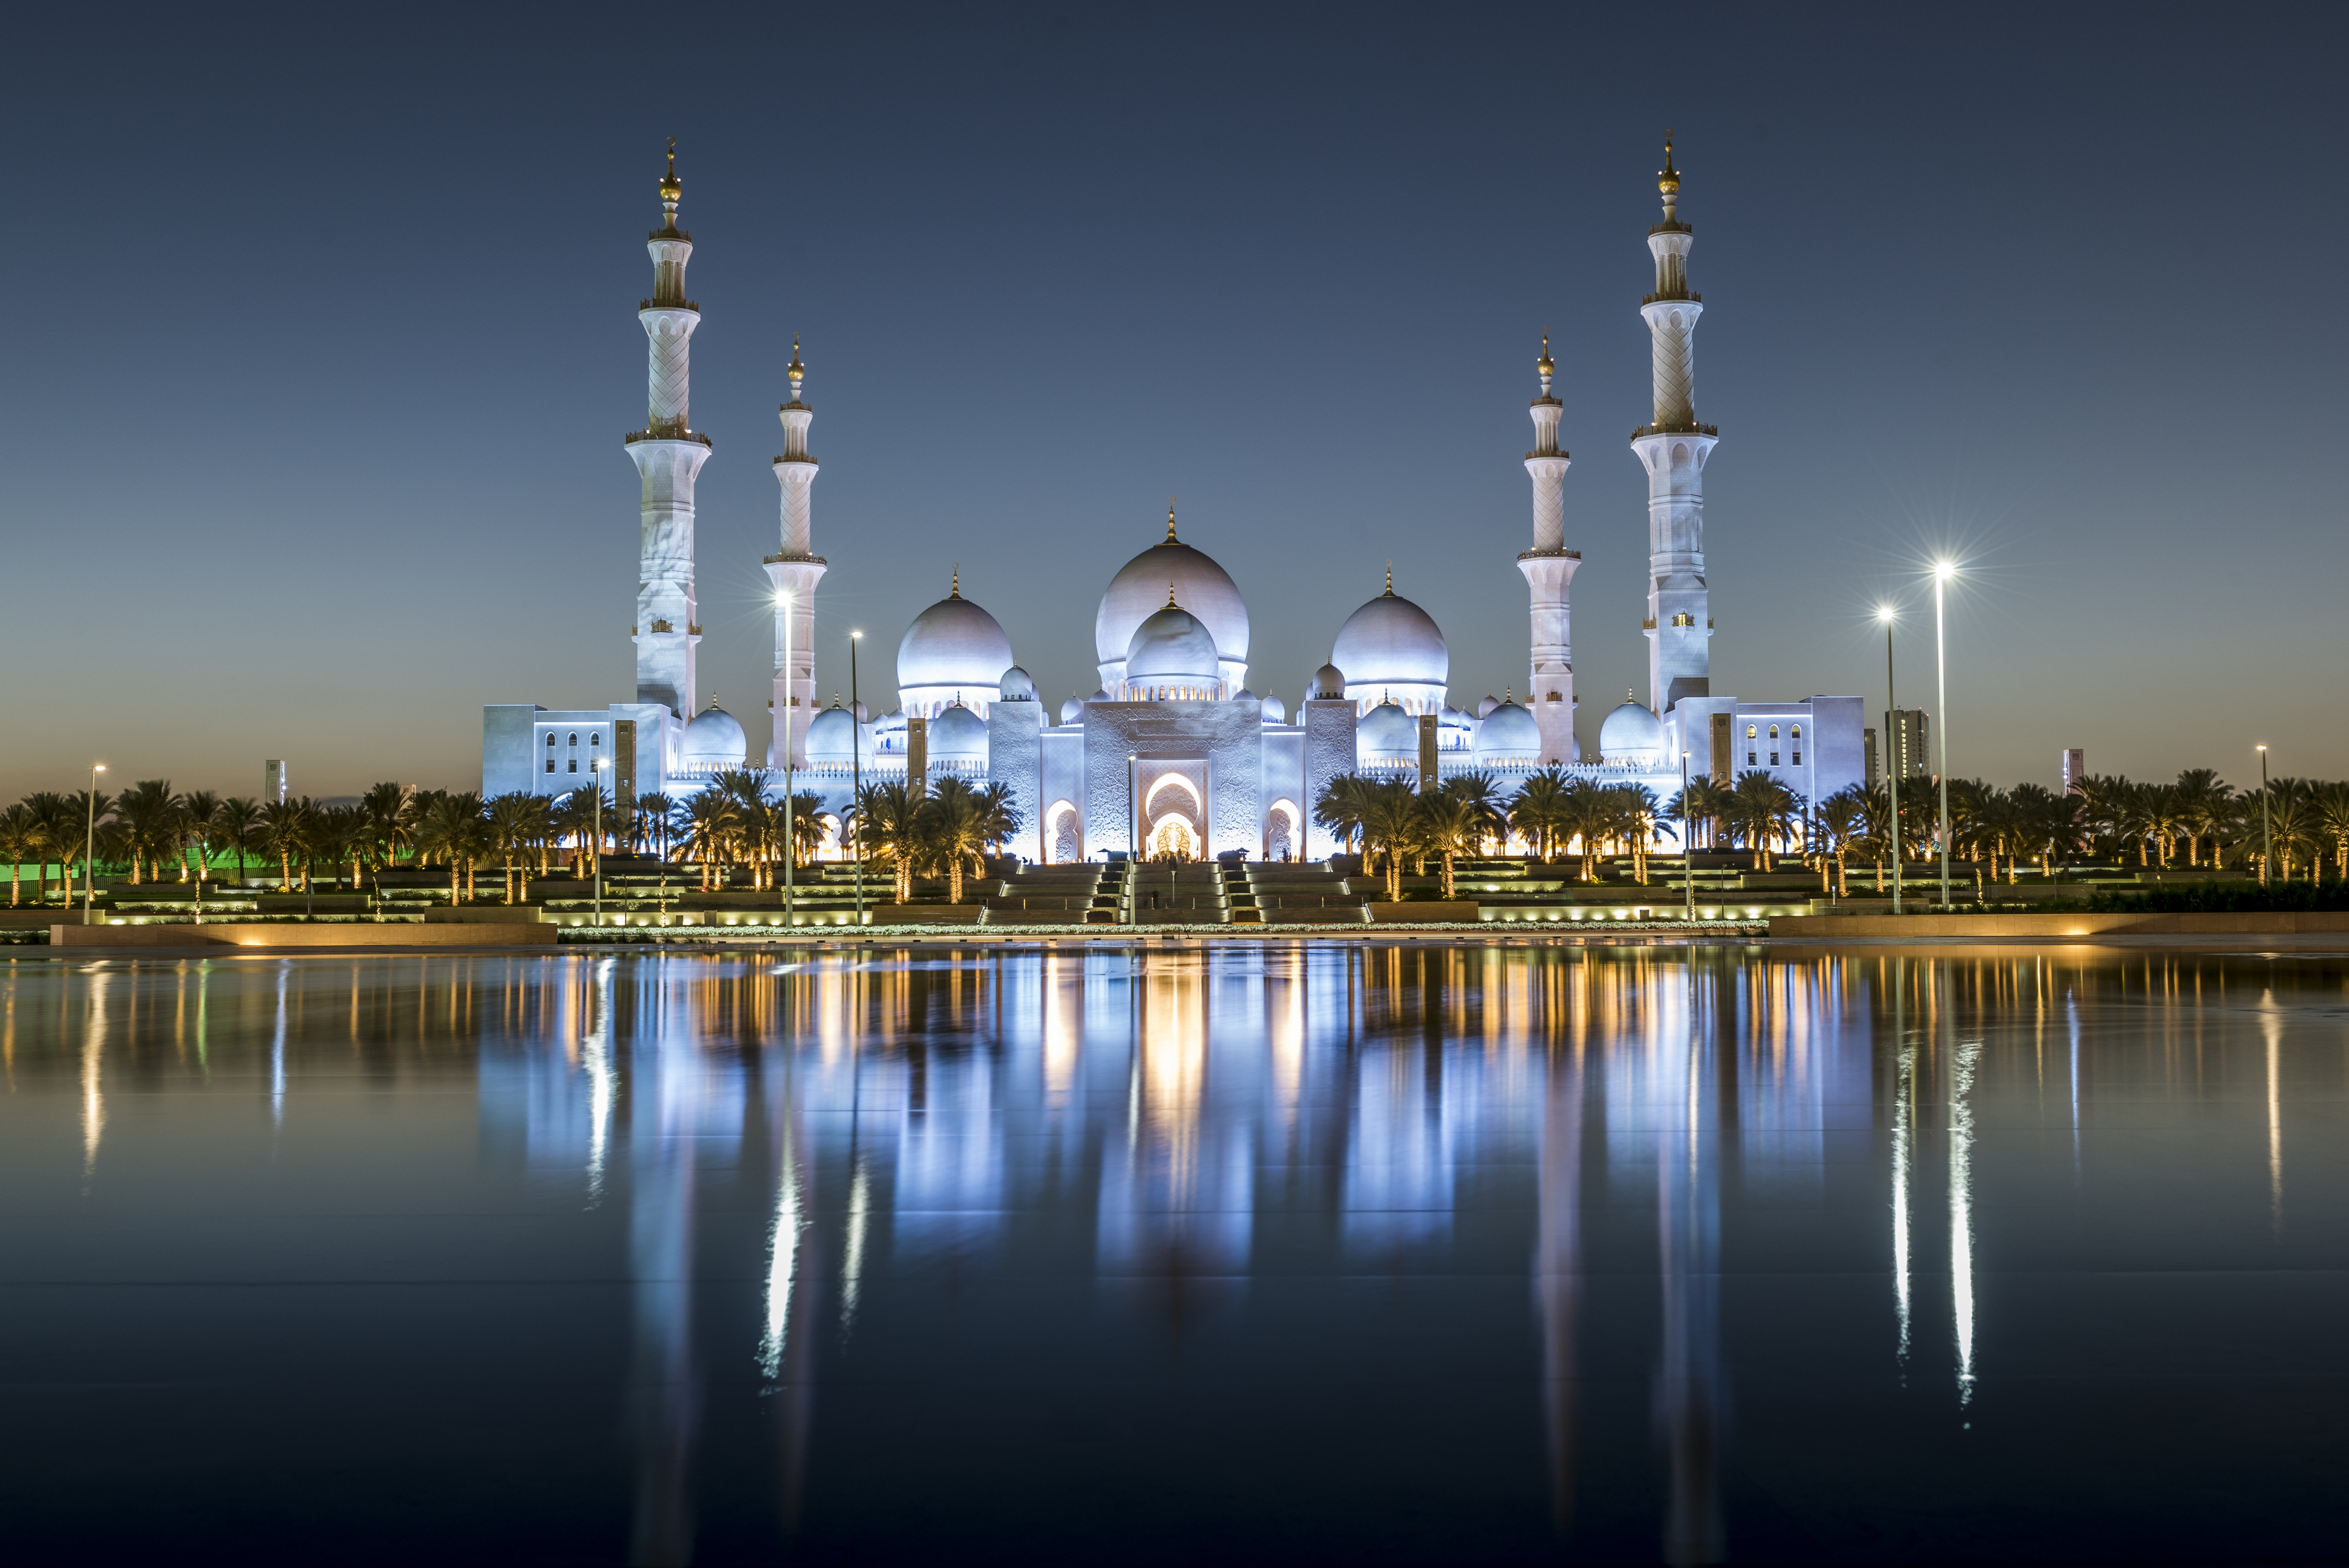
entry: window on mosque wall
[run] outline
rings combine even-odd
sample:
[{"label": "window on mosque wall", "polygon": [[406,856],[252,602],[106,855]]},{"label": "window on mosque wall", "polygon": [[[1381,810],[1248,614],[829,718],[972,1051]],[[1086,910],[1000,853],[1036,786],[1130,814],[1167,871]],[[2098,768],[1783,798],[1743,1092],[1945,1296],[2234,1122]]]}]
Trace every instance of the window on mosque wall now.
[{"label": "window on mosque wall", "polygon": [[1756,738],[1757,732],[1755,725],[1749,724],[1746,727],[1746,738],[1750,741]]},{"label": "window on mosque wall", "polygon": [[[571,732],[568,737],[568,744],[572,746],[577,746],[579,738],[576,732]],[[1775,727],[1773,733],[1774,737],[1775,733]]]},{"label": "window on mosque wall", "polygon": [[590,746],[600,745],[600,732],[591,732],[589,741]]},{"label": "window on mosque wall", "polygon": [[557,738],[553,732],[549,732],[546,737],[546,746],[552,748],[557,745]]},{"label": "window on mosque wall", "polygon": [[554,759],[550,758],[545,761],[544,771],[551,775],[556,771]]},{"label": "window on mosque wall", "polygon": [[1779,727],[1775,724],[1769,727],[1768,734],[1769,739],[1775,740],[1779,738]]},{"label": "window on mosque wall", "polygon": [[571,773],[575,774],[577,770],[577,758],[573,758],[569,760],[567,771]]}]

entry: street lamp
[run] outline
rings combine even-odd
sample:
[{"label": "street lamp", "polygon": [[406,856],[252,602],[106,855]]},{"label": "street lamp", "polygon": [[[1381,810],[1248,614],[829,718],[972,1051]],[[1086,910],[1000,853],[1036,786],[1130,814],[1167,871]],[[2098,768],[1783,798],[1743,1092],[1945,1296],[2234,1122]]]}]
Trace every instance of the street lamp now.
[{"label": "street lamp", "polygon": [[1137,775],[1138,754],[1130,753],[1128,758],[1129,779],[1129,814],[1130,840],[1128,872],[1125,880],[1128,903],[1128,924],[1138,925],[1138,911],[1134,904],[1139,896],[1135,892],[1135,868],[1138,863],[1139,803]]},{"label": "street lamp", "polygon": [[1887,645],[1888,702],[1885,748],[1889,766],[1887,771],[1890,812],[1893,913],[1901,913],[1901,851],[1898,784],[1901,759],[1896,751],[1897,697],[1894,678],[1892,630],[1897,613],[1889,606],[1881,606],[1877,613],[1879,623],[1885,627]]},{"label": "street lamp", "polygon": [[84,925],[92,924],[92,902],[95,874],[94,850],[94,825],[98,775],[107,770],[104,764],[94,764],[91,772],[91,781],[86,799],[88,809],[86,829]]},{"label": "street lamp", "polygon": [[2255,747],[2260,758],[2262,785],[2261,791],[2262,843],[2261,884],[2263,889],[2269,886],[2270,867],[2272,856],[2270,817],[2268,746],[2261,744]]},{"label": "street lamp", "polygon": [[860,927],[865,923],[863,879],[864,864],[863,826],[864,806],[861,796],[861,753],[864,741],[864,730],[857,681],[857,649],[863,634],[860,629],[850,631],[851,683],[853,846],[855,863],[854,876],[856,923]]},{"label": "street lamp", "polygon": [[1939,781],[1940,903],[1945,909],[1950,906],[1950,825],[1948,798],[1948,714],[1944,635],[1943,597],[1945,585],[1957,573],[1956,563],[1944,560],[1934,564],[1936,630],[1938,724],[1940,734],[1940,766]]},{"label": "street lamp", "polygon": [[592,851],[594,869],[594,923],[600,928],[603,883],[601,863],[600,807],[602,789],[602,776],[609,766],[609,759],[599,755],[591,761],[591,788],[593,795],[594,839]]},{"label": "street lamp", "polygon": [[[1689,790],[1688,751],[1684,745],[1680,748],[1681,794],[1681,814],[1684,872],[1685,921],[1693,927],[1693,853],[1692,845],[1694,817],[1690,809]],[[1683,718],[1681,722],[1684,730],[1690,720]]]}]

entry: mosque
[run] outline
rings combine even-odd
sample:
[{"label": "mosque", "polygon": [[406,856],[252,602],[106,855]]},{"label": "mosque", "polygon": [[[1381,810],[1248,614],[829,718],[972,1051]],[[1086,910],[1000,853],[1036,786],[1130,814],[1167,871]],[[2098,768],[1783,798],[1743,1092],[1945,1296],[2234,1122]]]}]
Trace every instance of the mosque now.
[{"label": "mosque", "polygon": [[[895,707],[885,713],[816,705],[812,611],[827,561],[813,552],[809,407],[796,341],[781,420],[780,549],[764,562],[776,598],[772,738],[762,759],[778,792],[788,757],[794,791],[818,793],[833,834],[862,784],[964,779],[1006,786],[1025,824],[1012,852],[1040,863],[1097,859],[1107,853],[1326,857],[1337,846],[1310,811],[1329,780],[1349,771],[1403,779],[1423,789],[1471,770],[1492,774],[1505,798],[1527,776],[1550,765],[1599,783],[1640,783],[1668,800],[1687,773],[1725,780],[1758,768],[1813,801],[1863,780],[1863,700],[1856,696],[1754,703],[1712,693],[1702,478],[1718,433],[1694,418],[1692,333],[1704,307],[1688,284],[1692,231],[1678,215],[1680,179],[1667,139],[1661,221],[1647,234],[1655,287],[1640,304],[1652,341],[1652,416],[1630,442],[1649,480],[1648,701],[1630,694],[1601,723],[1598,756],[1585,759],[1575,738],[1569,590],[1581,553],[1566,546],[1561,417],[1546,336],[1531,409],[1531,545],[1516,557],[1530,599],[1526,696],[1454,704],[1447,646],[1435,620],[1392,586],[1350,614],[1292,709],[1249,686],[1250,618],[1240,588],[1218,562],[1179,538],[1176,519],[1112,576],[1095,613],[1097,689],[1048,710],[998,621],[958,589],[918,614],[897,645]],[[483,792],[564,795],[605,771],[621,804],[649,791],[689,796],[722,771],[753,766],[743,725],[712,702],[696,711],[695,482],[711,441],[689,424],[689,349],[699,310],[684,294],[692,238],[676,226],[681,192],[673,150],[659,190],[664,222],[648,236],[655,290],[638,312],[648,338],[648,419],[623,440],[642,480],[635,701],[570,712],[516,703],[483,708]]]}]

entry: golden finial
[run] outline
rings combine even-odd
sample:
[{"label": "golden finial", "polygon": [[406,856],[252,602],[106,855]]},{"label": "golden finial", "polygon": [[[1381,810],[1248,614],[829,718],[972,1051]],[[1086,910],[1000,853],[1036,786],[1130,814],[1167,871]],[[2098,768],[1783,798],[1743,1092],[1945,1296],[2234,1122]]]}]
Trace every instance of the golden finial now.
[{"label": "golden finial", "polygon": [[1660,192],[1669,197],[1676,194],[1680,184],[1680,176],[1673,164],[1672,149],[1673,131],[1668,127],[1666,133],[1666,158],[1665,168],[1658,174]]},{"label": "golden finial", "polygon": [[959,599],[959,583],[958,562],[954,564],[950,594],[950,598]]},{"label": "golden finial", "polygon": [[661,197],[664,202],[672,203],[678,201],[681,194],[681,184],[675,172],[675,157],[676,137],[667,138],[667,168],[659,188]]},{"label": "golden finial", "polygon": [[1549,353],[1549,335],[1546,327],[1542,335],[1542,347],[1540,356],[1537,362],[1537,369],[1546,384],[1551,377],[1555,367]]},{"label": "golden finial", "polygon": [[1169,590],[1168,608],[1176,608],[1176,584],[1170,580]]},{"label": "golden finial", "polygon": [[1513,685],[1505,685],[1505,694],[1503,701],[1505,706],[1508,705],[1513,702]]},{"label": "golden finial", "polygon": [[1167,519],[1167,533],[1164,542],[1170,544],[1178,542],[1175,523],[1175,497],[1170,494]]},{"label": "golden finial", "polygon": [[805,369],[800,360],[800,336],[794,333],[793,350],[791,362],[787,368],[787,374],[793,384],[794,395],[798,390],[798,385],[804,377]]},{"label": "golden finial", "polygon": [[1393,596],[1393,587],[1392,560],[1386,563],[1385,586],[1385,596]]}]

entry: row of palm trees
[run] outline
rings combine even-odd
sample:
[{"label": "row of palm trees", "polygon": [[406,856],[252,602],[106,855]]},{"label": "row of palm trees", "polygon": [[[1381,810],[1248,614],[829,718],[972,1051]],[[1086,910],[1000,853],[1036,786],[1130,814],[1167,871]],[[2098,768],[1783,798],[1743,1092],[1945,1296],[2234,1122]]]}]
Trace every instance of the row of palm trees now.
[{"label": "row of palm trees", "polygon": [[[543,877],[560,854],[585,876],[605,851],[647,849],[666,861],[674,855],[698,864],[704,891],[724,884],[733,867],[748,867],[755,890],[776,886],[789,840],[792,864],[805,865],[820,851],[830,828],[819,795],[797,793],[789,810],[769,796],[770,774],[745,769],[722,772],[690,798],[643,795],[631,819],[584,789],[554,798],[515,792],[492,797],[378,783],[354,804],[327,805],[305,797],[268,802],[202,791],[175,792],[167,779],[143,780],[120,794],[40,791],[0,810],[0,858],[10,863],[12,907],[23,900],[26,867],[32,867],[36,899],[49,897],[51,866],[67,902],[91,852],[101,865],[126,869],[129,882],[207,881],[231,862],[241,883],[249,861],[277,863],[279,892],[311,891],[313,871],[326,866],[357,888],[366,873],[399,864],[447,867],[451,903],[472,900],[481,866],[502,865],[507,903],[525,903],[533,869]],[[1020,827],[1008,788],[947,779],[928,794],[914,794],[900,783],[864,790],[868,852],[892,861],[903,899],[917,872],[944,872],[958,902],[964,868]]]}]

